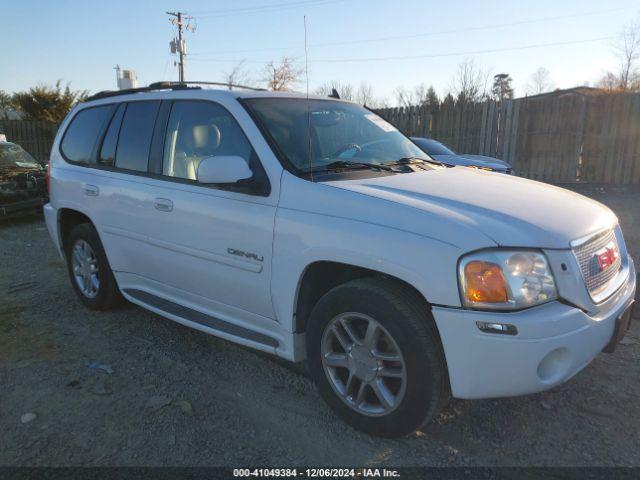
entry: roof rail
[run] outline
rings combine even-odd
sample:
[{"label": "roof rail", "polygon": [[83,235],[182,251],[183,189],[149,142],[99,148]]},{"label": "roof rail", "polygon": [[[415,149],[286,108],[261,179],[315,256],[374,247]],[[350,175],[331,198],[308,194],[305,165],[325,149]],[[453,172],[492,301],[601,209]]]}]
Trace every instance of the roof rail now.
[{"label": "roof rail", "polygon": [[[254,87],[243,85],[224,82],[197,81],[184,81],[182,82],[158,82],[150,84],[149,87],[153,87],[159,85],[169,85],[174,87],[179,86],[199,85],[212,86],[217,86],[229,88],[238,88],[247,90],[260,91],[265,91],[268,89],[262,88]],[[166,88],[171,88],[169,87],[163,87]]]},{"label": "roof rail", "polygon": [[147,87],[141,87],[118,90],[107,90],[98,92],[91,96],[87,97],[85,101],[89,101],[122,95],[163,90],[201,89],[200,85],[206,85],[226,87],[230,89],[235,88],[257,91],[267,91],[263,88],[259,88],[236,84],[232,84],[220,82],[194,81],[175,82],[169,81],[162,81],[149,84]]},{"label": "roof rail", "polygon": [[146,87],[141,87],[118,90],[106,90],[98,92],[95,94],[86,98],[85,101],[90,101],[105,98],[129,94],[171,89],[171,90],[190,89],[198,89],[201,87],[191,87],[183,83],[173,82],[156,82]]}]

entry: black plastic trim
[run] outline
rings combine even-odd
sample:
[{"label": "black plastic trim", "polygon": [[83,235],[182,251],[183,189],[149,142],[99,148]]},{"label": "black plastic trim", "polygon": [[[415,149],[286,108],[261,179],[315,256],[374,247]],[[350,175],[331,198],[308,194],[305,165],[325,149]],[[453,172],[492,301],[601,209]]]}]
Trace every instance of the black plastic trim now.
[{"label": "black plastic trim", "polygon": [[136,289],[125,289],[124,292],[139,301],[169,314],[177,316],[186,320],[194,322],[230,335],[242,338],[271,347],[276,348],[279,346],[278,340],[266,335],[231,323],[178,304],[144,291]]},{"label": "black plastic trim", "polygon": [[101,159],[102,151],[104,147],[104,142],[113,122],[115,121],[121,110],[123,115],[120,115],[118,127],[118,132],[115,139],[116,143],[114,153],[114,164],[117,151],[117,147],[122,120],[123,119],[127,104],[124,102],[120,103],[114,103],[114,109],[110,119],[103,131],[98,145],[94,159],[94,163],[90,166],[101,165]]},{"label": "black plastic trim", "polygon": [[173,102],[169,101],[162,101],[160,105],[156,119],[152,136],[147,171],[154,174],[162,175],[162,168],[165,140],[166,130],[170,113],[172,108]]}]

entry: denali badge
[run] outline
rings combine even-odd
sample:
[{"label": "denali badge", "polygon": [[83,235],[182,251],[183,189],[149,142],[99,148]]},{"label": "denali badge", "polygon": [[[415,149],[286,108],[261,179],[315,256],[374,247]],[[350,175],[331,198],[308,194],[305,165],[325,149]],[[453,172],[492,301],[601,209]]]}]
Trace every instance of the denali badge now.
[{"label": "denali badge", "polygon": [[265,258],[254,253],[246,252],[232,248],[228,248],[227,250],[229,254],[230,254],[247,258],[256,260],[257,261],[262,262]]},{"label": "denali badge", "polygon": [[619,253],[616,244],[612,241],[594,254],[597,259],[600,271],[601,272],[605,270],[615,263],[619,256]]}]

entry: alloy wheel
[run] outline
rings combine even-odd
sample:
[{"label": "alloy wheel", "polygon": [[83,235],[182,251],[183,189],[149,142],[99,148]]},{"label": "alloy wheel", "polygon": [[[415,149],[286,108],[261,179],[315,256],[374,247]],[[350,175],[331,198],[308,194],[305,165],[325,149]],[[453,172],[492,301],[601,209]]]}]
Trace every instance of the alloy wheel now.
[{"label": "alloy wheel", "polygon": [[359,313],[343,313],[330,320],[323,334],[321,348],[322,363],[325,374],[337,395],[350,407],[360,413],[369,416],[385,416],[396,409],[403,399],[406,389],[407,378],[406,367],[401,351],[393,338],[381,324],[370,316]]},{"label": "alloy wheel", "polygon": [[95,254],[89,243],[84,240],[80,239],[75,244],[72,250],[72,267],[74,278],[79,289],[85,297],[92,299],[98,295],[100,284],[98,273],[99,272],[97,259]]}]

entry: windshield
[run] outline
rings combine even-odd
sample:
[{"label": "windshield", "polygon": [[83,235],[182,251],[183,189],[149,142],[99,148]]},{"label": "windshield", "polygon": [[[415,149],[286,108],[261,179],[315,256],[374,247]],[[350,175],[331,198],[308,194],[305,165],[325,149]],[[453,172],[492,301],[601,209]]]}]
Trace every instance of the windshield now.
[{"label": "windshield", "polygon": [[425,152],[430,155],[456,155],[455,152],[448,148],[440,142],[430,139],[412,137],[412,140]]},{"label": "windshield", "polygon": [[0,166],[18,166],[28,168],[39,167],[39,165],[32,156],[18,145],[10,143],[0,143]]},{"label": "windshield", "polygon": [[254,98],[244,102],[268,133],[286,161],[300,173],[318,170],[340,161],[371,165],[378,165],[397,161],[408,158],[415,158],[430,161],[429,157],[394,127],[380,117],[363,107],[353,104],[329,100],[289,98]]}]

